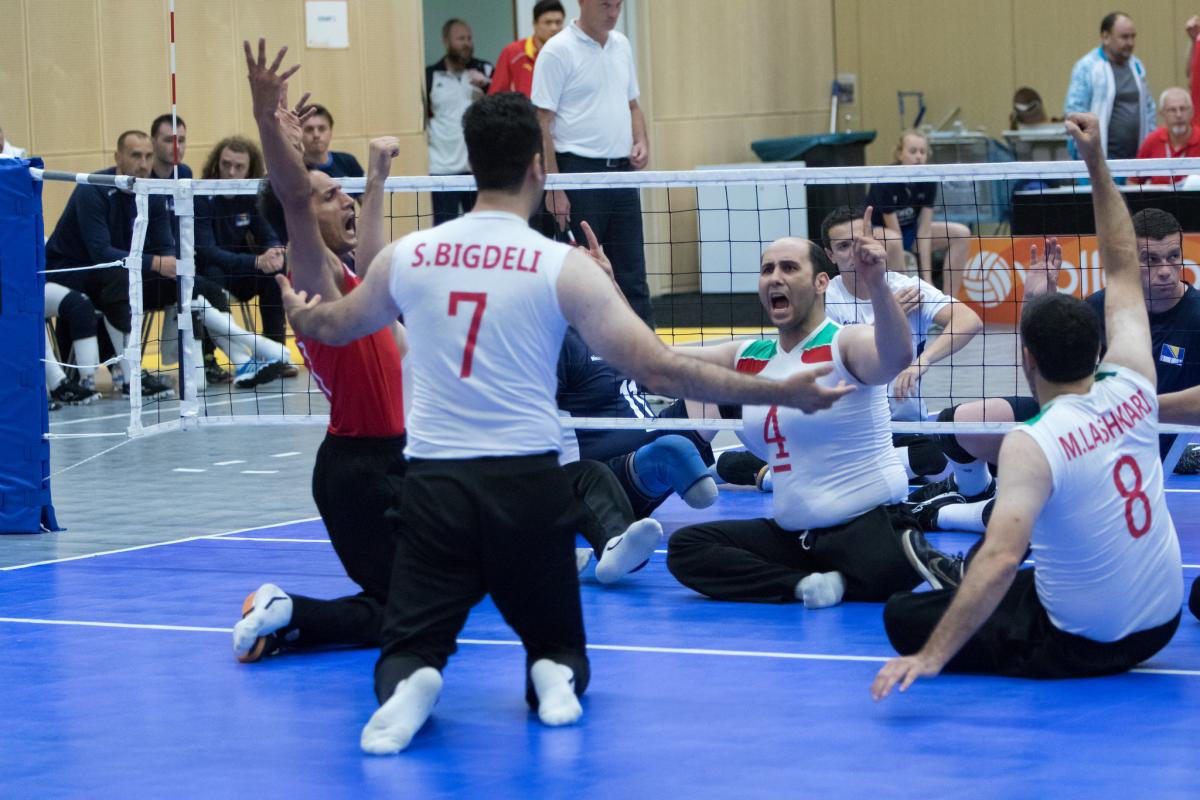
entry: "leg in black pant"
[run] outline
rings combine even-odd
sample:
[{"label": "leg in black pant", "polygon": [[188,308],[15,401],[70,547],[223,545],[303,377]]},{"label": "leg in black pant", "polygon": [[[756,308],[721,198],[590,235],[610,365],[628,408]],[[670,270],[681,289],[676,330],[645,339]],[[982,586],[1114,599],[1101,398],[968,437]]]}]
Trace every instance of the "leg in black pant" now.
[{"label": "leg in black pant", "polygon": [[457,461],[412,461],[405,482],[402,531],[394,560],[380,657],[375,670],[376,693],[381,703],[391,697],[397,684],[422,667],[444,668],[471,607],[490,592],[504,618],[521,637],[526,648],[528,665],[544,657],[570,668],[574,674],[574,691],[579,696],[587,687],[589,673],[573,546],[579,511],[566,476],[553,454],[533,457],[476,459]]},{"label": "leg in black pant", "polygon": [[801,580],[817,570],[812,552],[801,545],[800,532],[786,531],[770,519],[723,521],[686,527],[675,532],[668,542],[667,568],[684,585],[713,599],[761,602],[791,602],[796,600],[796,588]]},{"label": "leg in black pant", "polygon": [[435,226],[457,218],[471,211],[474,205],[476,193],[472,191],[433,191],[431,197]]},{"label": "leg in black pant", "polygon": [[586,510],[580,532],[594,550],[596,557],[600,558],[608,541],[622,534],[637,518],[622,485],[607,466],[596,461],[581,460],[562,467],[571,485],[573,494],[583,505]]},{"label": "leg in black pant", "polygon": [[321,600],[292,594],[293,610],[291,622],[277,633],[278,640],[287,650],[329,645],[378,646],[383,613],[390,581],[395,543],[395,526],[406,468],[403,453],[405,438],[352,438],[327,434],[318,452],[314,468],[312,486],[314,499],[330,536],[331,542],[348,576],[363,589],[359,594],[331,600]]},{"label": "leg in black pant", "polygon": [[896,592],[911,590],[924,580],[910,564],[901,546],[900,533],[907,526],[916,527],[916,521],[905,517],[897,508],[880,506],[840,526],[812,531],[809,538],[818,572],[838,571],[845,580],[844,601],[883,602]]}]

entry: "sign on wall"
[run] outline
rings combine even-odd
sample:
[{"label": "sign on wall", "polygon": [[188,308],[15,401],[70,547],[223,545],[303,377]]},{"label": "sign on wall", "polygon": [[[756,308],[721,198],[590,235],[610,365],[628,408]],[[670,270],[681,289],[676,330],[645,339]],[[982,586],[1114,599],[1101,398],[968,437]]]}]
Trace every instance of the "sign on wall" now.
[{"label": "sign on wall", "polygon": [[[1031,247],[1036,244],[1040,253],[1044,253],[1045,243],[1044,237],[1023,236],[1019,237],[982,237],[972,240],[967,263],[956,295],[975,310],[985,322],[1015,325],[1018,321],[1026,268],[1030,264]],[[1104,287],[1104,279],[1095,236],[1072,236],[1060,238],[1063,262],[1058,291],[1084,298]],[[1200,285],[1200,234],[1184,234],[1184,260],[1183,279],[1193,285]]]},{"label": "sign on wall", "polygon": [[306,33],[307,47],[315,49],[349,49],[348,3],[344,0],[308,0],[305,4],[306,16]]}]

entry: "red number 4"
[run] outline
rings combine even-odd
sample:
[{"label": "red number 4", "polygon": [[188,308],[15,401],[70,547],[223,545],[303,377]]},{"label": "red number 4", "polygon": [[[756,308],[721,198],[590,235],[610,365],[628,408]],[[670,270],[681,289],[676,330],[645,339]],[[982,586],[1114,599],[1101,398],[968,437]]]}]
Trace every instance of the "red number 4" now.
[{"label": "red number 4", "polygon": [[[1149,531],[1152,521],[1151,505],[1150,500],[1143,490],[1142,481],[1143,477],[1139,465],[1133,457],[1125,455],[1118,460],[1114,468],[1113,479],[1116,488],[1121,497],[1125,499],[1124,510],[1125,519],[1130,535],[1135,539],[1140,537]],[[1134,503],[1138,502],[1144,507],[1144,521],[1140,527],[1135,524],[1134,515]],[[1133,481],[1132,488],[1127,487],[1122,477],[1122,467],[1129,467]]]},{"label": "red number 4", "polygon": [[487,302],[487,294],[480,292],[457,292],[450,292],[448,312],[450,316],[457,316],[459,303],[474,303],[475,307],[467,335],[460,374],[460,378],[467,378],[471,376],[473,363],[473,356],[483,315]]},{"label": "red number 4", "polygon": [[[777,448],[776,458],[780,461],[790,458],[790,454],[785,448],[786,440],[780,430],[778,415],[778,407],[773,405],[769,409],[765,419],[763,432],[764,442],[768,444],[775,444]],[[772,468],[775,473],[789,472],[791,468],[790,464],[778,463]]]}]

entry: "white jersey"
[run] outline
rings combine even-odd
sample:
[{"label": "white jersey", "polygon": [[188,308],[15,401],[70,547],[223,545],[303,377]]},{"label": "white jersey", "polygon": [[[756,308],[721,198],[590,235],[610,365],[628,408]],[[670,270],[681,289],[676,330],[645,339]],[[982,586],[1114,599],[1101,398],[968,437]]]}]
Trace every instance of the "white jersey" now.
[{"label": "white jersey", "polygon": [[405,237],[397,244],[391,264],[390,292],[403,313],[409,343],[406,370],[412,377],[412,405],[406,421],[408,439],[405,454],[415,458],[442,459],[527,455],[562,451],[562,433],[555,399],[557,358],[567,324],[558,305],[557,281],[570,247],[546,238],[530,229],[526,220],[507,212],[483,211]]},{"label": "white jersey", "polygon": [[[936,316],[953,302],[951,298],[932,285],[914,276],[910,276],[889,270],[885,273],[889,290],[894,293],[911,288],[918,288],[920,292],[920,304],[906,316],[913,338],[914,353],[918,355],[922,352],[929,336],[930,328],[934,326]],[[846,287],[843,276],[839,275],[831,280],[825,295],[825,308],[827,317],[841,324],[874,324],[874,311],[870,301],[858,298]],[[926,418],[927,410],[921,394],[920,382],[918,381],[915,396],[899,400],[892,396],[892,383],[887,387],[892,420],[922,421]]]},{"label": "white jersey", "polygon": [[1132,369],[1101,363],[1094,385],[1087,394],[1059,395],[1014,434],[1028,435],[1037,443],[1050,465],[1053,492],[1033,528],[1032,546],[1036,556],[1035,581],[1038,595],[1054,625],[1064,631],[1102,642],[1112,642],[1133,633],[1166,623],[1179,612],[1184,592],[1179,541],[1166,504],[1158,440],[1158,404],[1154,384]]},{"label": "white jersey", "polygon": [[787,407],[746,406],[743,410],[744,430],[737,435],[750,450],[769,463],[774,473],[773,510],[775,521],[787,530],[805,530],[840,525],[881,505],[901,502],[907,494],[907,475],[893,448],[885,387],[864,385],[851,374],[843,362],[838,343],[841,326],[827,320],[791,351],[785,352],[772,341],[752,341],[740,346],[734,366],[740,371],[778,380],[832,362],[834,370],[817,382],[832,387],[842,379],[858,388],[829,408],[809,414]]}]

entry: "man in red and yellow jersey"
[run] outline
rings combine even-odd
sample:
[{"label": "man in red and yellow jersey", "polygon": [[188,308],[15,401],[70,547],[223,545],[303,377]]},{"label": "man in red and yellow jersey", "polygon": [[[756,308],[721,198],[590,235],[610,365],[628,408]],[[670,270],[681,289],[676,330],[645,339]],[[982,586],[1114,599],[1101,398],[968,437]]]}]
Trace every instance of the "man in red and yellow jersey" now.
[{"label": "man in red and yellow jersey", "polygon": [[564,27],[565,11],[559,0],[540,0],[533,8],[533,34],[526,38],[516,40],[504,48],[496,62],[489,94],[514,91],[531,97],[534,64],[543,45]]}]

